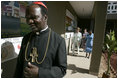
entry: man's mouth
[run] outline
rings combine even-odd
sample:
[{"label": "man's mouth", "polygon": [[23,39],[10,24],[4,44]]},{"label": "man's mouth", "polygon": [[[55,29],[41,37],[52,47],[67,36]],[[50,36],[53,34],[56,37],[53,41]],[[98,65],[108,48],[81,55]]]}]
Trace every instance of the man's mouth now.
[{"label": "man's mouth", "polygon": [[35,24],[30,24],[30,27],[33,32],[36,32],[38,29]]},{"label": "man's mouth", "polygon": [[34,24],[30,24],[31,29],[35,29],[36,27]]},{"label": "man's mouth", "polygon": [[35,29],[36,27],[35,26],[31,26],[31,29]]}]

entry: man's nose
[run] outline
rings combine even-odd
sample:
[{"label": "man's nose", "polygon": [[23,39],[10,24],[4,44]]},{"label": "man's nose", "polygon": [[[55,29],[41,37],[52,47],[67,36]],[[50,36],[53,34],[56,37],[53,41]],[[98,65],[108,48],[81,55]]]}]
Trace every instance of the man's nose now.
[{"label": "man's nose", "polygon": [[33,19],[29,19],[28,22],[28,24],[30,24],[34,23]]}]

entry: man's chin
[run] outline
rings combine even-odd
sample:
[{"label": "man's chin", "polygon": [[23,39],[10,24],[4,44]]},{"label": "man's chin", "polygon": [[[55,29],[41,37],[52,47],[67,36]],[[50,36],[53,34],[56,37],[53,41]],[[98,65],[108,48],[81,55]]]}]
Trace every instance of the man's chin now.
[{"label": "man's chin", "polygon": [[32,29],[32,33],[33,31],[34,33],[38,31],[38,29]]},{"label": "man's chin", "polygon": [[32,30],[33,33],[36,33],[38,31],[36,30]]}]

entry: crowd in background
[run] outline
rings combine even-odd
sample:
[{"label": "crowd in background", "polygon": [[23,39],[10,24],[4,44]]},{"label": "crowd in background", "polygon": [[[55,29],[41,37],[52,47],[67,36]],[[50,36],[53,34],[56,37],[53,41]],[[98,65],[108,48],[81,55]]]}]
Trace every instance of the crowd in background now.
[{"label": "crowd in background", "polygon": [[83,50],[83,52],[86,52],[85,58],[89,58],[92,52],[93,43],[93,39],[94,35],[92,32],[92,30],[87,31],[87,29],[84,29],[84,32],[82,33],[80,28],[78,28],[80,27],[76,28],[75,32],[72,38],[72,45],[71,43],[72,54],[75,55],[75,52],[76,50],[79,55],[80,49],[81,47]]}]

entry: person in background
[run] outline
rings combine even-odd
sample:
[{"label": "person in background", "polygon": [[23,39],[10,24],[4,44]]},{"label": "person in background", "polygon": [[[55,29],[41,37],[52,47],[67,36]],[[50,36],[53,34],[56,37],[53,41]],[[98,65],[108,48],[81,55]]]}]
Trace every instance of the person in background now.
[{"label": "person in background", "polygon": [[66,47],[64,38],[63,38],[55,32],[51,30],[52,29],[48,27],[47,22],[48,18],[47,13],[48,9],[46,5],[42,2],[33,2],[33,3],[28,6],[27,5],[26,12],[26,17],[27,25],[28,23],[32,30],[33,31],[24,36],[21,47],[20,52],[18,57],[17,62],[16,70],[14,76],[16,78],[51,78],[58,78],[63,77],[66,73],[67,66],[67,62]]},{"label": "person in background", "polygon": [[85,52],[86,50],[86,54],[85,58],[89,58],[92,52],[93,43],[93,39],[94,35],[92,32],[92,30],[90,30],[89,33],[86,38],[87,42],[86,40],[86,47]]},{"label": "person in background", "polygon": [[86,38],[88,34],[87,29],[84,29],[84,32],[82,38],[82,46],[84,53],[85,51],[86,39]]},{"label": "person in background", "polygon": [[78,55],[79,53],[79,49],[82,37],[82,35],[80,31],[80,30],[79,26],[77,29],[76,27],[76,32],[75,32],[73,37],[72,40],[72,51],[74,56],[75,52],[75,48],[77,48]]}]

